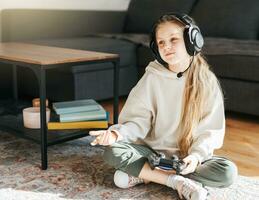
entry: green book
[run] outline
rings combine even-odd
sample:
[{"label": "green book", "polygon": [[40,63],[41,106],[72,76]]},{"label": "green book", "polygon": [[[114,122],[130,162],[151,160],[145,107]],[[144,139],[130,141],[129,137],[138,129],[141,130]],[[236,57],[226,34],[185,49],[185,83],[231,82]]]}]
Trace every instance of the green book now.
[{"label": "green book", "polygon": [[91,99],[85,99],[83,100],[67,101],[61,102],[57,102],[53,103],[53,108],[56,112],[56,113],[60,115],[60,114],[64,114],[80,112],[92,111],[96,111],[100,110],[100,104],[98,104],[95,100]]},{"label": "green book", "polygon": [[68,122],[85,121],[102,120],[107,120],[108,116],[107,115],[108,111],[107,113],[101,106],[100,110],[91,111],[81,112],[73,113],[63,114],[59,115],[60,122]]}]

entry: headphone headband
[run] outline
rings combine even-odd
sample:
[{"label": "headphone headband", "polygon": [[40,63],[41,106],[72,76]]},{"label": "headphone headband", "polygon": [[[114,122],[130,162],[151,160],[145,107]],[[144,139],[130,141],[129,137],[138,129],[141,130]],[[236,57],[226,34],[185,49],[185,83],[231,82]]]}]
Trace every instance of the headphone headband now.
[{"label": "headphone headband", "polygon": [[[174,13],[170,13],[166,14],[166,15],[174,17],[175,19],[184,24],[190,26],[192,24],[194,24],[193,20],[187,15],[186,14]],[[165,15],[162,16],[161,15],[160,19],[163,18],[163,16],[165,16]]]}]

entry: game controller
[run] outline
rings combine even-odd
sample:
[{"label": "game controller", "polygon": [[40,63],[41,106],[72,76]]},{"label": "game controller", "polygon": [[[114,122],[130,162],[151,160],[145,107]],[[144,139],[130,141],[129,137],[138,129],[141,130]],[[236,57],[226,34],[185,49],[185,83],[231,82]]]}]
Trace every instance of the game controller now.
[{"label": "game controller", "polygon": [[156,167],[160,168],[164,170],[175,170],[176,172],[176,174],[180,174],[180,173],[186,166],[186,164],[175,155],[172,156],[171,159],[166,159],[164,154],[160,153],[152,153],[148,158],[149,164],[152,170],[153,169]]}]

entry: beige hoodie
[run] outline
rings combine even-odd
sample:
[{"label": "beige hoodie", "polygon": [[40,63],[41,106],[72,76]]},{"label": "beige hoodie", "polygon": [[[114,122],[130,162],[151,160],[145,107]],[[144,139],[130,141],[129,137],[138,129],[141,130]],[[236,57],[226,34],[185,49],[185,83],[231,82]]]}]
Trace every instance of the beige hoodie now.
[{"label": "beige hoodie", "polygon": [[[108,129],[118,131],[123,137],[124,141],[138,143],[146,144],[158,151],[163,151],[167,156],[171,156],[174,154],[179,155],[179,149],[177,143],[178,137],[181,133],[179,126],[180,122],[181,110],[183,99],[183,94],[185,83],[185,76],[177,78],[177,74],[167,69],[158,63],[156,62],[151,62],[147,67],[144,75],[130,93],[126,102],[119,116],[119,124],[113,125]],[[214,149],[222,146],[225,130],[225,121],[223,100],[222,99],[220,89],[216,88],[214,97],[210,101],[208,107],[204,109],[204,117],[194,133],[193,132],[194,141],[188,153],[197,157],[200,162],[210,158],[213,154]]]}]

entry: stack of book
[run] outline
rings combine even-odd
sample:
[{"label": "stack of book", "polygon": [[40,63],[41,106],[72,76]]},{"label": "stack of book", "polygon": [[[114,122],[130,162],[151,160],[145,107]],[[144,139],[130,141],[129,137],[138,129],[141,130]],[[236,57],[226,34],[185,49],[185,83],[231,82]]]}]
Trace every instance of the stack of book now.
[{"label": "stack of book", "polygon": [[53,108],[57,115],[59,120],[55,122],[49,122],[48,125],[48,129],[50,130],[67,129],[78,129],[101,128],[107,128],[108,126],[109,117],[109,113],[99,104],[94,100],[92,99],[86,99],[84,100],[80,100],[60,102],[53,103]]}]

